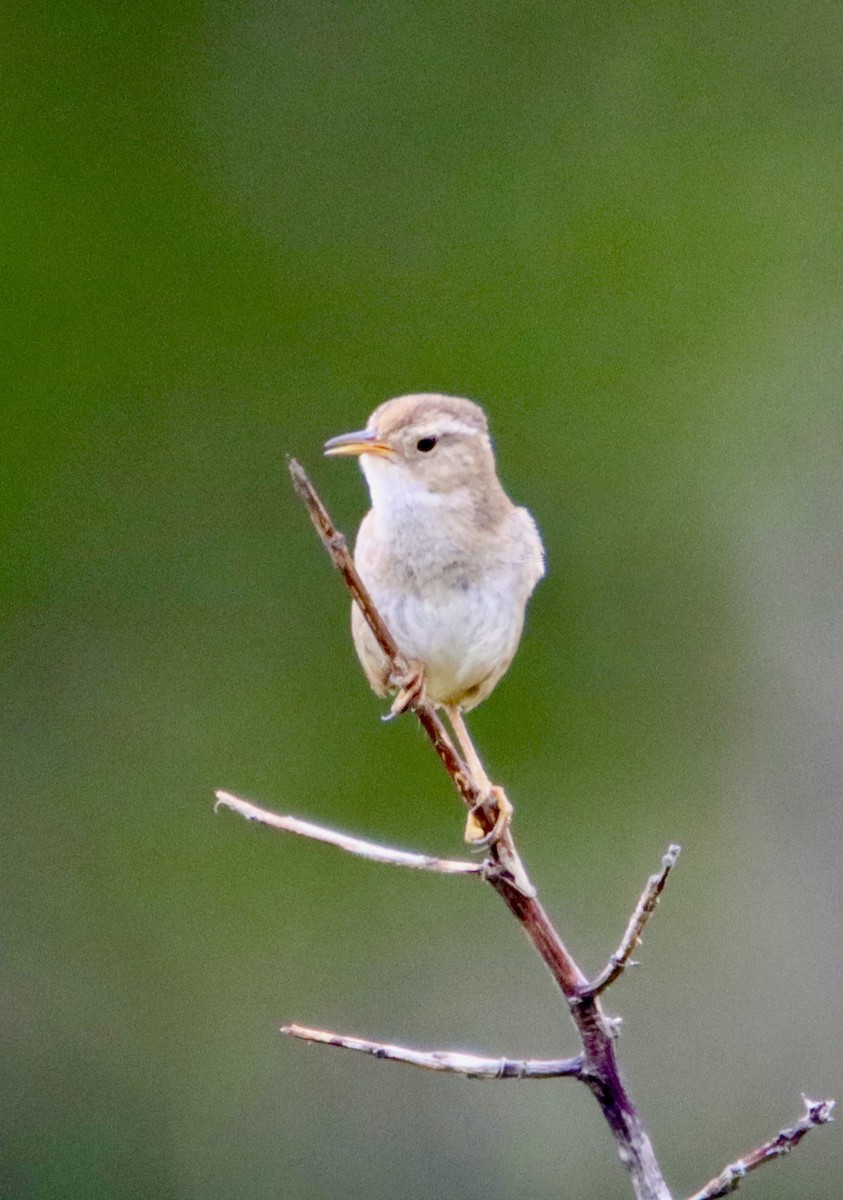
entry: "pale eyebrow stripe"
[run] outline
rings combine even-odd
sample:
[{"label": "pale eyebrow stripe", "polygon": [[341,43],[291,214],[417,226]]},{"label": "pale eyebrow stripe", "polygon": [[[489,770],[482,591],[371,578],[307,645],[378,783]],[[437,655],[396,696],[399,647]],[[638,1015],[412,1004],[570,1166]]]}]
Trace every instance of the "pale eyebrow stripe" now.
[{"label": "pale eyebrow stripe", "polygon": [[482,434],[484,431],[475,426],[458,421],[452,421],[440,429],[442,434],[461,434],[469,436],[473,434]]}]

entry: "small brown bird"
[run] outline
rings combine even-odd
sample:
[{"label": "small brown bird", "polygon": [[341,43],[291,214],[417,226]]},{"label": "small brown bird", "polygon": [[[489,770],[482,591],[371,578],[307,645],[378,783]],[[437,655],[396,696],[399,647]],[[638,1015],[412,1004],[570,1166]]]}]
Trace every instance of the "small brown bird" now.
[{"label": "small brown bird", "polygon": [[[335,437],[325,444],[326,456],[359,455],[373,505],[361,523],[354,552],[355,563],[389,629],[412,668],[409,678],[397,680],[356,605],[351,606],[354,647],[373,690],[382,697],[399,688],[392,712],[401,712],[421,695],[447,713],[476,786],[486,798],[494,791],[499,802],[499,826],[507,822],[511,809],[499,789],[493,789],[468,734],[462,715],[486,698],[509,667],[519,643],[528,599],[544,572],[543,545],[529,511],[513,504],[498,481],[486,417],[481,407],[466,399],[434,394],[416,394],[391,399],[374,410],[364,430]],[[473,817],[469,817],[466,840],[479,841],[483,834]]]}]

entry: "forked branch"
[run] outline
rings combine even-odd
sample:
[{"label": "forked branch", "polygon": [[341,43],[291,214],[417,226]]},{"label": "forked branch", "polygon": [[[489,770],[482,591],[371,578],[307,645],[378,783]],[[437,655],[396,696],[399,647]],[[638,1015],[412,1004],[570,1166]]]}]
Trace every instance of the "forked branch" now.
[{"label": "forked branch", "polygon": [[[427,1069],[486,1079],[575,1077],[586,1084],[599,1103],[629,1174],[636,1200],[672,1200],[644,1126],[623,1081],[616,1053],[617,1023],[603,1014],[599,998],[625,970],[657,905],[680,848],[672,844],[662,859],[660,870],[650,878],[629,921],[621,943],[593,982],[583,974],[543,909],[518,855],[509,827],[493,842],[483,865],[435,858],[381,846],[288,816],[279,816],[221,791],[217,802],[251,819],[277,829],[324,842],[369,860],[448,874],[480,874],[501,897],[540,956],[562,994],[583,1046],[580,1055],[562,1060],[491,1059],[443,1051],[422,1051],[295,1025],[285,1026],[282,1032],[301,1039],[347,1049]],[[289,465],[293,483],[327,551],[397,676],[405,675],[408,665],[356,570],[343,535],[336,528],[306,473],[294,459]],[[725,1169],[689,1200],[713,1200],[734,1190],[747,1172],[790,1151],[809,1130],[830,1120],[834,1101],[806,1101],[806,1115],[795,1125]],[[433,707],[420,698],[411,705],[464,803],[471,808],[485,833],[492,833],[496,814],[486,808],[466,766]]]},{"label": "forked branch", "polygon": [[[604,1017],[598,996],[588,994],[589,983],[539,902],[524,869],[509,828],[491,846],[485,872],[486,879],[499,894],[543,960],[564,997],[583,1044],[583,1079],[599,1102],[617,1144],[619,1155],[628,1169],[637,1200],[672,1200],[642,1121],[623,1083],[615,1047],[615,1024]],[[292,459],[289,465],[295,490],[304,504],[322,542],[397,675],[406,665],[395,641],[358,574],[343,535],[337,529],[301,464]],[[433,707],[420,699],[413,709],[464,802],[476,811],[477,819],[488,834],[494,827],[494,814],[476,806],[485,798],[480,796]]]}]

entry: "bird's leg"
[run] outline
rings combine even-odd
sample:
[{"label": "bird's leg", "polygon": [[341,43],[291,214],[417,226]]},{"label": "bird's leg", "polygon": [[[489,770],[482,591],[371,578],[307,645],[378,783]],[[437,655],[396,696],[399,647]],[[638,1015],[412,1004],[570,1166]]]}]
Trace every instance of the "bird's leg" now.
[{"label": "bird's leg", "polygon": [[450,721],[458,740],[460,748],[476,787],[486,796],[490,794],[493,786],[480,760],[469,734],[460,710],[458,706],[448,706],[446,710]]},{"label": "bird's leg", "polygon": [[426,690],[426,678],[423,664],[416,660],[410,660],[407,673],[391,676],[389,683],[399,689],[391,706],[389,713],[384,716],[383,720],[389,720],[406,711],[415,704],[424,702]]},{"label": "bird's leg", "polygon": [[[470,810],[466,823],[465,841],[476,845],[489,845],[495,843],[511,820],[513,809],[502,788],[492,784],[480,760],[469,734],[461,713],[459,706],[447,706],[446,711],[457,738],[465,761],[477,789],[482,793],[483,797],[479,804]],[[494,828],[486,835],[476,816],[476,810],[486,806],[490,799],[494,801],[497,812]]]}]

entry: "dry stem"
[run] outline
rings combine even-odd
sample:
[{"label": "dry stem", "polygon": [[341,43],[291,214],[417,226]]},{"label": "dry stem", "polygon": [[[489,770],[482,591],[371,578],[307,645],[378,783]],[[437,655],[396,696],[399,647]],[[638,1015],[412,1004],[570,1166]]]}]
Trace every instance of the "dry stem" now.
[{"label": "dry stem", "polygon": [[279,815],[219,789],[215,794],[217,799],[216,808],[227,807],[249,820],[269,826],[278,830],[333,845],[351,854],[371,861],[446,874],[467,874],[482,875],[483,865],[466,861],[448,860],[401,850],[358,838],[287,815]]},{"label": "dry stem", "polygon": [[589,985],[582,994],[586,996],[597,997],[617,979],[628,965],[632,965],[631,955],[640,943],[645,926],[656,908],[670,872],[676,863],[681,848],[675,844],[671,844],[662,859],[660,871],[650,877],[631,917],[619,947],[610,958],[604,970]]},{"label": "dry stem", "polygon": [[380,1059],[400,1062],[427,1070],[457,1074],[476,1080],[527,1079],[544,1079],[566,1077],[580,1078],[583,1070],[582,1058],[578,1057],[560,1060],[526,1060],[502,1058],[488,1058],[447,1051],[425,1051],[338,1034],[330,1031],[291,1024],[283,1027],[280,1032],[304,1041],[320,1043],[364,1053]]}]

